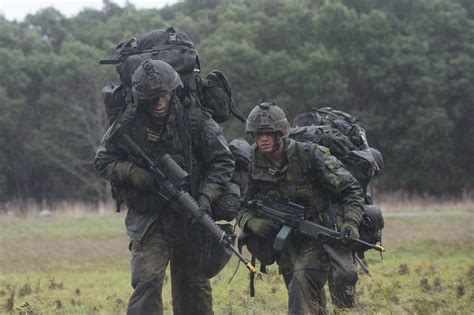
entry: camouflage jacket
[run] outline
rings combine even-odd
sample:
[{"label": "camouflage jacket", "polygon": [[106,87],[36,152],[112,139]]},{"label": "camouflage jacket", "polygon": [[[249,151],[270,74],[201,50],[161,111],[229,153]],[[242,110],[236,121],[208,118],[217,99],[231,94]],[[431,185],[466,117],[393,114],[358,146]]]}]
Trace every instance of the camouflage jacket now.
[{"label": "camouflage jacket", "polygon": [[[285,139],[282,164],[278,169],[260,152],[254,143],[252,150],[252,159],[249,177],[249,186],[247,196],[247,200],[258,199],[262,200],[269,199],[284,203],[291,201],[306,207],[305,214],[307,219],[320,224],[326,223],[324,218],[328,211],[330,200],[338,200],[343,210],[343,220],[352,220],[359,224],[362,218],[363,204],[363,190],[357,181],[342,165],[340,161],[330,154],[327,148],[315,144],[298,142],[291,139]],[[248,220],[256,215],[250,209],[242,208],[237,218],[240,228],[244,229]]]},{"label": "camouflage jacket", "polygon": [[[190,112],[184,108],[175,97],[170,105],[170,113],[161,131],[157,129],[150,116],[145,110],[139,107],[135,110],[128,111],[124,114],[121,126],[131,137],[151,158],[156,159],[165,154],[169,154],[183,169],[187,169],[184,151],[186,149],[181,140],[186,137],[190,143],[188,147],[193,173],[196,189],[195,197],[199,194],[203,194],[212,202],[218,198],[226,189],[226,183],[230,180],[234,167],[234,160],[219,125],[206,114],[199,112],[199,116],[195,118],[196,122],[189,118]],[[100,175],[111,182],[118,192],[120,198],[124,199],[129,210],[127,214],[126,223],[129,236],[135,240],[142,240],[151,225],[162,216],[172,219],[176,217],[168,213],[170,205],[165,203],[150,191],[144,191],[123,185],[117,181],[115,174],[121,163],[133,164],[146,168],[145,163],[135,156],[121,143],[120,138],[111,136],[113,125],[104,136],[95,156],[94,164]],[[183,118],[185,128],[183,136],[178,125],[178,115]],[[198,126],[191,127],[193,123]]]}]

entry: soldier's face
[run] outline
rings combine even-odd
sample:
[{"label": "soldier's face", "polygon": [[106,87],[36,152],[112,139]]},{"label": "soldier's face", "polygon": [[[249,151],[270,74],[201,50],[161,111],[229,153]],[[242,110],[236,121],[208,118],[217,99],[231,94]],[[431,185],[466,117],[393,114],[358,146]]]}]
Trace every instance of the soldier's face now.
[{"label": "soldier's face", "polygon": [[276,142],[276,136],[275,132],[261,132],[256,134],[255,139],[257,145],[259,149],[262,153],[272,153]]},{"label": "soldier's face", "polygon": [[153,117],[157,119],[161,119],[165,117],[168,114],[170,105],[171,95],[170,93],[166,93],[161,96],[155,101],[151,104],[150,112]]}]

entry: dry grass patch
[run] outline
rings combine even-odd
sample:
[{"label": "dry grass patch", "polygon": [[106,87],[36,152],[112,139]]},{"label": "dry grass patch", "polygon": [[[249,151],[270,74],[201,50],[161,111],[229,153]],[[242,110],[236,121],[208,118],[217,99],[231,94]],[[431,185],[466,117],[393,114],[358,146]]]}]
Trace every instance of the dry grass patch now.
[{"label": "dry grass patch", "polygon": [[474,197],[473,193],[470,194],[466,193],[463,197],[454,199],[433,197],[434,196],[409,196],[408,194],[401,192],[396,192],[392,193],[385,193],[375,194],[375,203],[379,205],[384,212],[402,212],[425,211],[429,211],[433,212],[450,210],[448,211],[474,212]]}]

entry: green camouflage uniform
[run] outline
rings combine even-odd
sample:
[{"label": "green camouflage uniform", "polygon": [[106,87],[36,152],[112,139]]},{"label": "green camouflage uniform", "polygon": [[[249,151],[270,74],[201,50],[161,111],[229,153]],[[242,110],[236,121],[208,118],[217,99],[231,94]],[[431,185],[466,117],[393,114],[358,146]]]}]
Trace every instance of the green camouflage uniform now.
[{"label": "green camouflage uniform", "polygon": [[[130,249],[132,254],[131,265],[133,293],[129,301],[128,314],[163,314],[163,307],[161,295],[166,266],[170,262],[173,309],[174,314],[212,314],[212,292],[209,279],[198,271],[199,247],[196,241],[200,236],[201,230],[190,221],[175,202],[165,203],[155,194],[128,185],[127,171],[133,165],[145,167],[144,163],[129,152],[121,143],[110,136],[110,128],[102,141],[95,158],[94,164],[101,175],[112,183],[117,192],[118,198],[123,198],[129,208],[125,222],[128,234],[131,238]],[[197,194],[205,195],[211,203],[223,193],[234,169],[234,161],[220,127],[207,114],[200,114],[197,118],[199,129],[192,135],[189,126],[185,135],[191,142],[191,160],[196,180]],[[134,111],[126,111],[122,126],[139,146],[153,158],[158,160],[161,155],[168,154],[184,169],[186,164],[177,119],[178,115],[184,115],[187,126],[192,123],[188,117],[189,111],[185,110],[175,95],[170,104],[170,112],[163,129],[156,127],[149,114],[140,106]]]},{"label": "green camouflage uniform", "polygon": [[[270,199],[284,203],[291,201],[306,207],[305,218],[319,224],[325,224],[324,218],[327,214],[330,200],[334,198],[339,200],[343,208],[344,220],[352,220],[358,224],[362,220],[363,191],[357,181],[342,165],[336,158],[330,155],[327,148],[314,144],[302,143],[289,139],[284,139],[284,149],[282,157],[282,164],[278,169],[254,146],[249,178],[250,178],[247,199]],[[289,298],[289,314],[313,314],[326,312],[326,300],[323,289],[331,268],[338,281],[355,284],[357,280],[357,274],[353,263],[351,250],[343,247],[332,248],[313,239],[297,234],[292,240],[287,248],[276,260],[288,290]],[[253,211],[243,208],[238,215],[238,224],[245,232],[249,232],[246,228],[246,223],[257,215]]]}]

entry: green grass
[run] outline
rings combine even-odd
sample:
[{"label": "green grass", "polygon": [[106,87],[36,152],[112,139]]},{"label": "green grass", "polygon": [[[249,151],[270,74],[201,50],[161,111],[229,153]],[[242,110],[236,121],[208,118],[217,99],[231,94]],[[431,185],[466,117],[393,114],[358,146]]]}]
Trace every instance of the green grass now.
[{"label": "green grass", "polygon": [[369,257],[369,263],[374,274],[372,278],[362,276],[359,285],[359,293],[358,308],[367,311],[371,311],[395,313],[405,312],[412,313],[432,314],[438,312],[461,312],[470,313],[474,312],[474,306],[472,302],[474,295],[474,263],[472,253],[474,247],[472,243],[454,246],[443,245],[435,241],[426,241],[410,246],[400,246],[388,253],[382,262],[376,253],[371,253]]},{"label": "green grass", "polygon": [[[85,214],[78,218],[64,216],[46,219],[0,217],[0,314],[31,312],[37,314],[124,314],[130,293],[128,240],[123,223],[123,213],[106,215]],[[474,314],[474,223],[471,209],[459,215],[442,217],[391,217],[386,219],[384,242],[387,252],[381,261],[378,252],[369,252],[367,257],[372,277],[361,273],[358,285],[357,308],[348,312],[352,314],[367,313],[388,314],[411,313],[427,314],[438,313],[453,313]],[[281,277],[276,273],[276,266],[269,266],[269,273],[256,283],[256,297],[250,298],[248,294],[248,274],[242,265],[232,282],[228,284],[237,263],[234,259],[213,281],[214,310],[216,314],[281,314],[286,312],[287,306],[286,290]],[[163,295],[166,314],[171,314],[170,281],[166,281]]]}]

